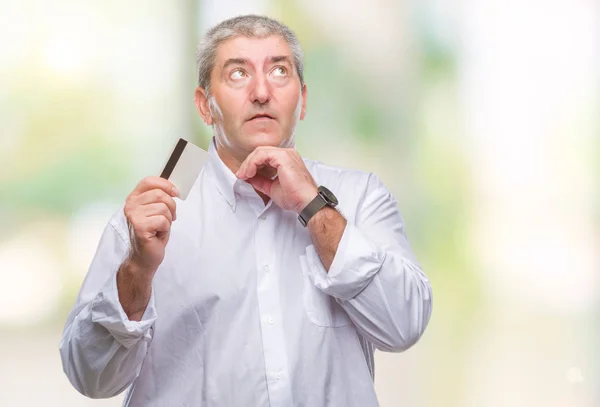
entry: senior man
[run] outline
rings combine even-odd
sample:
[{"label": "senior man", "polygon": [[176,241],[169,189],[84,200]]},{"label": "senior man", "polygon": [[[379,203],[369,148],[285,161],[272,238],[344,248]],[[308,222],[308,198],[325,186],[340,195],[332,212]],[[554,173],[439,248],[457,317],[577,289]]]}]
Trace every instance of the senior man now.
[{"label": "senior man", "polygon": [[200,44],[197,58],[199,81],[194,100],[204,122],[214,128],[207,162],[185,202],[174,198],[179,194],[172,183],[159,177],[145,177],[128,196],[123,209],[110,219],[66,325],[60,347],[64,370],[77,391],[92,398],[109,398],[128,389],[125,406],[172,406],[371,407],[379,405],[374,390],[374,349],[396,353],[410,348],[422,335],[431,315],[431,287],[410,249],[395,199],[374,174],[339,168],[301,158],[294,148],[295,125],[306,115],[307,88],[303,78],[303,55],[297,39],[289,28],[269,18],[249,15],[226,20],[210,30]]}]

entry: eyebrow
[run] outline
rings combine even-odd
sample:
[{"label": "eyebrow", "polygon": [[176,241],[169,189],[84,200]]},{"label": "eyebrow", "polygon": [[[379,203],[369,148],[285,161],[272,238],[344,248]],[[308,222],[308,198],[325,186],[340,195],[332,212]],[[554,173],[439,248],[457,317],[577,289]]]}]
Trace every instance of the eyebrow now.
[{"label": "eyebrow", "polygon": [[[224,71],[228,66],[233,65],[247,65],[249,61],[245,58],[228,58],[225,62],[222,68]],[[266,59],[271,63],[275,63],[286,62],[291,65],[291,58],[286,55],[280,55],[276,56],[271,56]]]},{"label": "eyebrow", "polygon": [[274,56],[268,57],[269,62],[273,63],[286,62],[291,65],[291,60],[289,56],[283,55],[279,55],[281,56]]},{"label": "eyebrow", "polygon": [[231,65],[247,65],[248,62],[247,59],[243,58],[230,58],[225,61],[225,62],[222,69],[224,69]]}]

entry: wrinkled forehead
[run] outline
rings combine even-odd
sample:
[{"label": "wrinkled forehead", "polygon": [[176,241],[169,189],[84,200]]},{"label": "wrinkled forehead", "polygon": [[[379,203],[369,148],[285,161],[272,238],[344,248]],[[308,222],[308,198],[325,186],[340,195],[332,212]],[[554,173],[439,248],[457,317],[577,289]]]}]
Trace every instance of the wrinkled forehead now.
[{"label": "wrinkled forehead", "polygon": [[291,51],[284,38],[278,35],[273,35],[264,37],[252,37],[238,36],[227,40],[218,45],[215,62],[215,70],[220,71],[228,60],[233,59],[242,59],[255,66],[259,67],[266,63],[273,57],[286,56],[292,61]]}]

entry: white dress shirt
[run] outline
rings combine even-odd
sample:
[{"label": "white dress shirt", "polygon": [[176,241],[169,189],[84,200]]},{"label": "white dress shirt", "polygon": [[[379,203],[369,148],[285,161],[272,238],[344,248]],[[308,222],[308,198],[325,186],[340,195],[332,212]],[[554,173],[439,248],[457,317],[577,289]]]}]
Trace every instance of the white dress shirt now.
[{"label": "white dress shirt", "polygon": [[177,199],[177,219],[173,224],[164,260],[153,278],[151,299],[141,321],[129,321],[118,300],[116,273],[129,249],[128,227],[122,210],[112,217],[104,232],[86,278],[65,326],[60,348],[64,372],[78,391],[92,398],[109,398],[128,389],[125,406],[282,407],[373,407],[379,405],[374,391],[374,348],[397,353],[407,349],[421,337],[431,315],[431,286],[409,247],[395,199],[375,175],[355,170],[337,168],[307,159],[303,160],[318,185],[325,185],[339,198],[339,210],[348,221],[329,272],[323,267],[308,231],[297,219],[297,214],[277,207],[272,200],[266,205],[249,184],[236,178],[220,159],[212,141],[209,148],[209,159],[185,202]]}]

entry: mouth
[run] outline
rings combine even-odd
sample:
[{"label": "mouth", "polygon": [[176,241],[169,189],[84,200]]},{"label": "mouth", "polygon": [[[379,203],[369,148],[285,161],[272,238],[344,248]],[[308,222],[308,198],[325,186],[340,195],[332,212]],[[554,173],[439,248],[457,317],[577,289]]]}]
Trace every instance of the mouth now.
[{"label": "mouth", "polygon": [[260,113],[253,116],[247,121],[259,121],[274,120],[274,117],[268,114],[264,113]]}]

